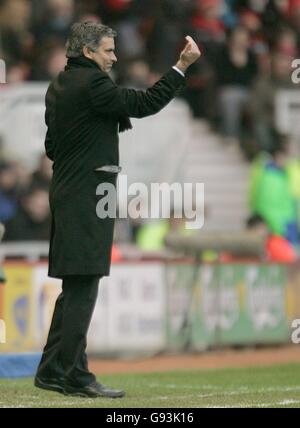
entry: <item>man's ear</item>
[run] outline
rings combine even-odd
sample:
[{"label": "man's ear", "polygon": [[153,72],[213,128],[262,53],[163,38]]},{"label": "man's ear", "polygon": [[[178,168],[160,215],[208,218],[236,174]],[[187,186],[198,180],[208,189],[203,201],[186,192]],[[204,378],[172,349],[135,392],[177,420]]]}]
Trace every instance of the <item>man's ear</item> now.
[{"label": "man's ear", "polygon": [[92,59],[92,57],[90,49],[88,47],[84,46],[83,49],[83,55],[88,58],[91,59]]}]

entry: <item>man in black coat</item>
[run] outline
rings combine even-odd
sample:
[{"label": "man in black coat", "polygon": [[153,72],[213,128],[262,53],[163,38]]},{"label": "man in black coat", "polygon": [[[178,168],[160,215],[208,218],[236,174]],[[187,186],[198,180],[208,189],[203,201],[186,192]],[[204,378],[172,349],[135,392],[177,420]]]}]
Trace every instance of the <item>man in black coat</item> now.
[{"label": "man in black coat", "polygon": [[107,75],[116,61],[114,40],[116,33],[108,27],[94,23],[75,23],[72,28],[67,44],[68,63],[63,72],[50,84],[46,96],[46,110],[45,119],[48,127],[45,144],[46,152],[49,158],[54,161],[52,182],[50,190],[50,204],[52,220],[49,262],[49,276],[63,279],[62,292],[57,300],[47,341],[35,380],[36,387],[62,392],[66,394],[93,397],[123,397],[125,392],[112,390],[96,382],[96,378],[88,369],[86,353],[86,337],[97,296],[99,278],[109,275],[114,224],[114,218],[98,218],[96,207],[101,197],[95,193],[99,183],[109,183],[115,186],[119,165],[118,133],[131,128],[130,117],[142,118],[156,113],[169,103],[185,83],[184,72],[201,55],[194,41],[188,35],[186,45],[176,65],[172,68],[153,86],[144,92],[118,87]]}]

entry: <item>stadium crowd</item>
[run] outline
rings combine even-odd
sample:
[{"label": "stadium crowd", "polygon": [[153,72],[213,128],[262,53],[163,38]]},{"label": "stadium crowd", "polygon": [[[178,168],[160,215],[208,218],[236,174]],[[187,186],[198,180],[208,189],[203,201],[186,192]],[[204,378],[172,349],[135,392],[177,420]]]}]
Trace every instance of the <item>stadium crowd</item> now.
[{"label": "stadium crowd", "polygon": [[[239,144],[247,159],[254,161],[250,181],[250,207],[252,214],[261,216],[272,233],[281,235],[294,245],[299,243],[299,235],[300,177],[298,161],[290,162],[283,156],[287,148],[283,137],[277,133],[275,123],[275,96],[278,89],[294,87],[291,78],[291,63],[300,54],[300,0],[0,0],[0,57],[6,61],[8,86],[22,81],[49,81],[62,70],[66,62],[64,45],[71,25],[75,21],[97,21],[111,26],[118,31],[117,56],[120,60],[116,65],[113,76],[119,84],[141,89],[151,86],[165,70],[174,64],[184,42],[184,35],[189,34],[196,40],[203,54],[198,62],[190,67],[187,76],[187,87],[181,95],[189,105],[195,118],[205,118],[215,130],[223,135],[224,144]],[[47,193],[51,176],[51,162],[42,155],[38,170],[32,173],[19,163],[2,157],[0,151],[0,221],[6,225],[5,240],[47,239],[50,217],[47,202]],[[271,185],[277,187],[271,201],[267,188]],[[280,199],[284,190],[286,198],[285,203]]]}]

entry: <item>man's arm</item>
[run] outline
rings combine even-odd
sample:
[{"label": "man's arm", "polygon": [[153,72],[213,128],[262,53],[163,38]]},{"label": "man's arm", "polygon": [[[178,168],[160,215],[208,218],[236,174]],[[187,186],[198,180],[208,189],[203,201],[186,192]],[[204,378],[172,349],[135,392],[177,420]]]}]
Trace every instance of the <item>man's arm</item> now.
[{"label": "man's arm", "polygon": [[91,81],[89,89],[91,102],[94,109],[100,113],[107,113],[132,117],[142,118],[156,113],[168,104],[185,84],[184,74],[190,64],[196,61],[200,56],[200,52],[194,41],[188,36],[186,36],[187,43],[184,49],[181,53],[178,61],[175,66],[178,70],[172,68],[156,83],[150,88],[145,91],[121,88],[114,84],[107,74],[99,72],[95,73]]},{"label": "man's arm", "polygon": [[97,73],[93,78],[90,85],[90,96],[91,102],[95,110],[100,113],[109,113],[119,115],[125,115],[131,117],[142,118],[157,113],[173,99],[179,89],[184,86],[185,80],[177,71],[171,69],[156,83],[150,88],[145,91],[139,90],[121,88],[114,84],[107,74],[103,73]]}]

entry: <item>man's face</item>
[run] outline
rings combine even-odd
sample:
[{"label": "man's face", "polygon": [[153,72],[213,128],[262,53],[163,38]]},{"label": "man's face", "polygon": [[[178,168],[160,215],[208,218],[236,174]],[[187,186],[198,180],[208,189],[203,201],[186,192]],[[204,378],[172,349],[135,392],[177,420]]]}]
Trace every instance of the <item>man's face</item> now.
[{"label": "man's face", "polygon": [[107,37],[103,37],[100,42],[98,49],[94,52],[89,50],[88,53],[88,57],[92,59],[97,63],[101,70],[107,73],[110,71],[113,65],[117,60],[115,53],[115,47],[114,38]]}]

